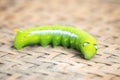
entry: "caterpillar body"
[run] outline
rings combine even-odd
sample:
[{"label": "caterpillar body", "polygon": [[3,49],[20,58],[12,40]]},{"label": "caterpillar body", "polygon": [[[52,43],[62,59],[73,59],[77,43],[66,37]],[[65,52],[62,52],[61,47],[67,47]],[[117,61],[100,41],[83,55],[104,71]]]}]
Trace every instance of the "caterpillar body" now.
[{"label": "caterpillar body", "polygon": [[84,31],[79,29],[79,30],[75,28],[68,26],[41,26],[37,27],[31,28],[24,30],[18,31],[16,37],[15,36],[14,47],[18,50],[19,50],[25,46],[33,44],[39,44],[44,47],[48,45],[48,44],[52,44],[53,47],[55,47],[59,45],[63,45],[61,46],[68,48],[70,47],[75,49],[81,52],[83,55],[85,59],[91,59],[95,54],[97,50],[97,43],[96,39],[89,34]]}]

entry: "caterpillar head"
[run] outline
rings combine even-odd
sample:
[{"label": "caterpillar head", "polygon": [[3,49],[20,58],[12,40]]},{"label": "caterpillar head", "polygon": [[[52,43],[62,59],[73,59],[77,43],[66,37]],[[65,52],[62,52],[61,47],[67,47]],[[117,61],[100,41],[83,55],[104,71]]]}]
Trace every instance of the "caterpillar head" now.
[{"label": "caterpillar head", "polygon": [[94,56],[97,51],[98,48],[96,42],[90,42],[86,41],[82,43],[81,48],[81,52],[83,53],[84,57],[84,58],[89,60],[90,59]]}]

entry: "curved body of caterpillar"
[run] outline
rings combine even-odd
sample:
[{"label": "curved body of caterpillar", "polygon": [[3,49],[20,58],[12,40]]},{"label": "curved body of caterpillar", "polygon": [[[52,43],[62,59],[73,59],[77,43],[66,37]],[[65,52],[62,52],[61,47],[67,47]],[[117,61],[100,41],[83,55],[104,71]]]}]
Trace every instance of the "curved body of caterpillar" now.
[{"label": "curved body of caterpillar", "polygon": [[92,36],[85,32],[86,31],[76,29],[68,26],[39,26],[41,27],[30,28],[25,30],[19,31],[17,33],[16,38],[15,36],[14,47],[18,50],[27,45],[35,44],[39,44],[44,47],[45,46],[46,46],[51,43],[53,47],[55,47],[59,45],[61,45],[65,47],[70,47],[76,49],[82,53],[85,59],[91,59],[95,54],[97,50],[97,44],[96,39],[92,37]]}]

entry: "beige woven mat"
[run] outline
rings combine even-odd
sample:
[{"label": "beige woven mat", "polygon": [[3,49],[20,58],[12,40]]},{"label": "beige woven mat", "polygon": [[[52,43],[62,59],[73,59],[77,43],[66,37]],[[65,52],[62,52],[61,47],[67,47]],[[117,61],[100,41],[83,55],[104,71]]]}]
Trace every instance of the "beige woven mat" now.
[{"label": "beige woven mat", "polygon": [[[24,0],[0,0],[0,80],[120,80],[120,1],[118,0]],[[44,48],[40,46],[37,45],[31,46],[26,47],[19,51],[17,51],[13,47],[13,43],[15,35],[15,34],[12,29],[27,29],[25,28],[41,25],[71,25],[77,28],[81,28],[93,35],[98,41],[99,45],[99,49],[98,52],[93,59],[89,60],[86,60],[82,59],[77,51],[72,49],[66,49],[60,46],[53,48],[50,45]]]}]

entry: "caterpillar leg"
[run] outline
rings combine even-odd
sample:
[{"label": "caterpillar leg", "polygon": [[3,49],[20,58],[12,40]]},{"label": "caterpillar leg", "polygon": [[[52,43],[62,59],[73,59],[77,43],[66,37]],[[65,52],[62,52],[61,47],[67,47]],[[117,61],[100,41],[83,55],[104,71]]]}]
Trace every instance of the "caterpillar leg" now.
[{"label": "caterpillar leg", "polygon": [[76,48],[75,46],[76,50],[80,51],[80,47],[81,43],[80,45],[80,39],[77,38],[75,42],[75,44]]},{"label": "caterpillar leg", "polygon": [[52,42],[52,46],[55,47],[59,45],[60,45],[61,41],[61,34],[59,33],[55,33],[57,34],[53,34]]},{"label": "caterpillar leg", "polygon": [[42,47],[46,47],[50,42],[51,44],[52,35],[48,33],[44,34],[41,34],[40,37],[40,43]]},{"label": "caterpillar leg", "polygon": [[74,49],[75,49],[76,45],[75,46],[76,38],[77,37],[72,37],[71,35],[70,40],[70,47]]},{"label": "caterpillar leg", "polygon": [[66,48],[69,47],[70,43],[70,36],[66,34],[65,34],[61,36],[63,37],[62,38],[61,43],[63,46],[64,47]]}]

